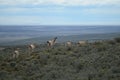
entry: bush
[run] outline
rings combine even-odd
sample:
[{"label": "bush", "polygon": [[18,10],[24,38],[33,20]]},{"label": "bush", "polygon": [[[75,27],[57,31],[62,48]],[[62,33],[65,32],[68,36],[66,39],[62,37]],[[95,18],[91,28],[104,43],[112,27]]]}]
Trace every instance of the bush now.
[{"label": "bush", "polygon": [[79,47],[76,45],[72,46],[74,47],[69,48],[62,45],[57,45],[53,48],[51,48],[49,49],[44,46],[39,46],[36,51],[28,55],[28,53],[24,46],[20,46],[21,50],[20,57],[19,57],[16,59],[12,59],[10,58],[13,51],[15,47],[13,47],[9,48],[4,51],[0,51],[0,80],[119,80],[120,78],[120,53],[120,44],[118,43],[120,39],[115,39],[117,40],[110,40],[99,42],[92,43],[88,45]]},{"label": "bush", "polygon": [[15,67],[16,65],[16,63],[15,62],[11,62],[10,65],[11,67]]},{"label": "bush", "polygon": [[110,44],[115,45],[116,42],[113,40],[108,40],[107,43]]},{"label": "bush", "polygon": [[118,43],[120,43],[120,38],[115,38],[114,40]]}]

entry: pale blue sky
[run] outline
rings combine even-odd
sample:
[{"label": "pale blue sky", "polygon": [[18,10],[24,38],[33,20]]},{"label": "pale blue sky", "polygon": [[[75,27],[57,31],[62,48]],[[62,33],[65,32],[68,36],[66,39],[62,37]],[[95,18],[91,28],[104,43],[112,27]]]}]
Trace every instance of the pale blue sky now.
[{"label": "pale blue sky", "polygon": [[0,25],[120,25],[120,0],[0,0]]}]

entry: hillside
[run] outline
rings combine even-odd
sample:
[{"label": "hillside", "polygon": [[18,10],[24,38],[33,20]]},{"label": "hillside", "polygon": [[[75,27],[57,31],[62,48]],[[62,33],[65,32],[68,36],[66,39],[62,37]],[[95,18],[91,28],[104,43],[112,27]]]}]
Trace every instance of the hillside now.
[{"label": "hillside", "polygon": [[[29,56],[28,51],[26,45],[19,46],[15,46],[11,47],[7,46],[6,47],[5,49],[0,51],[0,80],[119,80],[120,78],[120,38],[117,38],[113,40],[109,40],[100,42],[88,43],[85,45],[77,46],[75,43],[70,49],[69,47],[65,47],[62,43],[60,44],[56,44],[53,49],[48,49],[46,46],[46,44],[41,45],[37,45],[37,47]],[[16,48],[19,47],[20,49],[20,55],[18,58],[14,59],[12,58],[12,54],[15,48]]]}]

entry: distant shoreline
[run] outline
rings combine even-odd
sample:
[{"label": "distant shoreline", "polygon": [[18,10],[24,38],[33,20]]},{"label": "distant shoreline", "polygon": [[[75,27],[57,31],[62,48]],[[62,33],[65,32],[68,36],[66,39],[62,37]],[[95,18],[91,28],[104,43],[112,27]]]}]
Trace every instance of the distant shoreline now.
[{"label": "distant shoreline", "polygon": [[[101,34],[90,34],[76,35],[62,36],[57,36],[58,38],[57,42],[59,43],[63,43],[67,41],[78,42],[80,40],[87,40],[91,42],[92,41],[104,40],[108,40],[113,39],[117,37],[120,37],[120,33],[103,33]],[[0,43],[0,45],[4,45],[2,46],[6,45],[4,46],[9,45],[25,45],[31,43],[41,44],[44,43],[42,44],[46,43],[46,41],[51,39],[55,37],[56,36],[47,36],[43,37],[39,37],[27,39],[12,41],[8,42]]]}]

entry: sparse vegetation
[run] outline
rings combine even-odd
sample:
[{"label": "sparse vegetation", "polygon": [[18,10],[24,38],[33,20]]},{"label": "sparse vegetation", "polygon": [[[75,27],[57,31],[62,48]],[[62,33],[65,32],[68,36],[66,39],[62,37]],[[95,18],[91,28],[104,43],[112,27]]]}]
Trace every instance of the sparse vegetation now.
[{"label": "sparse vegetation", "polygon": [[[86,45],[80,46],[75,45],[74,43],[72,47],[70,47],[70,48],[60,44],[55,45],[54,48],[50,48],[48,49],[43,44],[38,46],[29,56],[28,52],[29,53],[28,49],[24,46],[20,46],[6,47],[6,49],[0,51],[0,80],[120,80],[120,41],[119,43],[120,38],[115,38],[114,40],[102,41],[101,42],[87,43]],[[19,47],[21,49],[19,57],[15,59],[11,58],[15,47]]]}]

